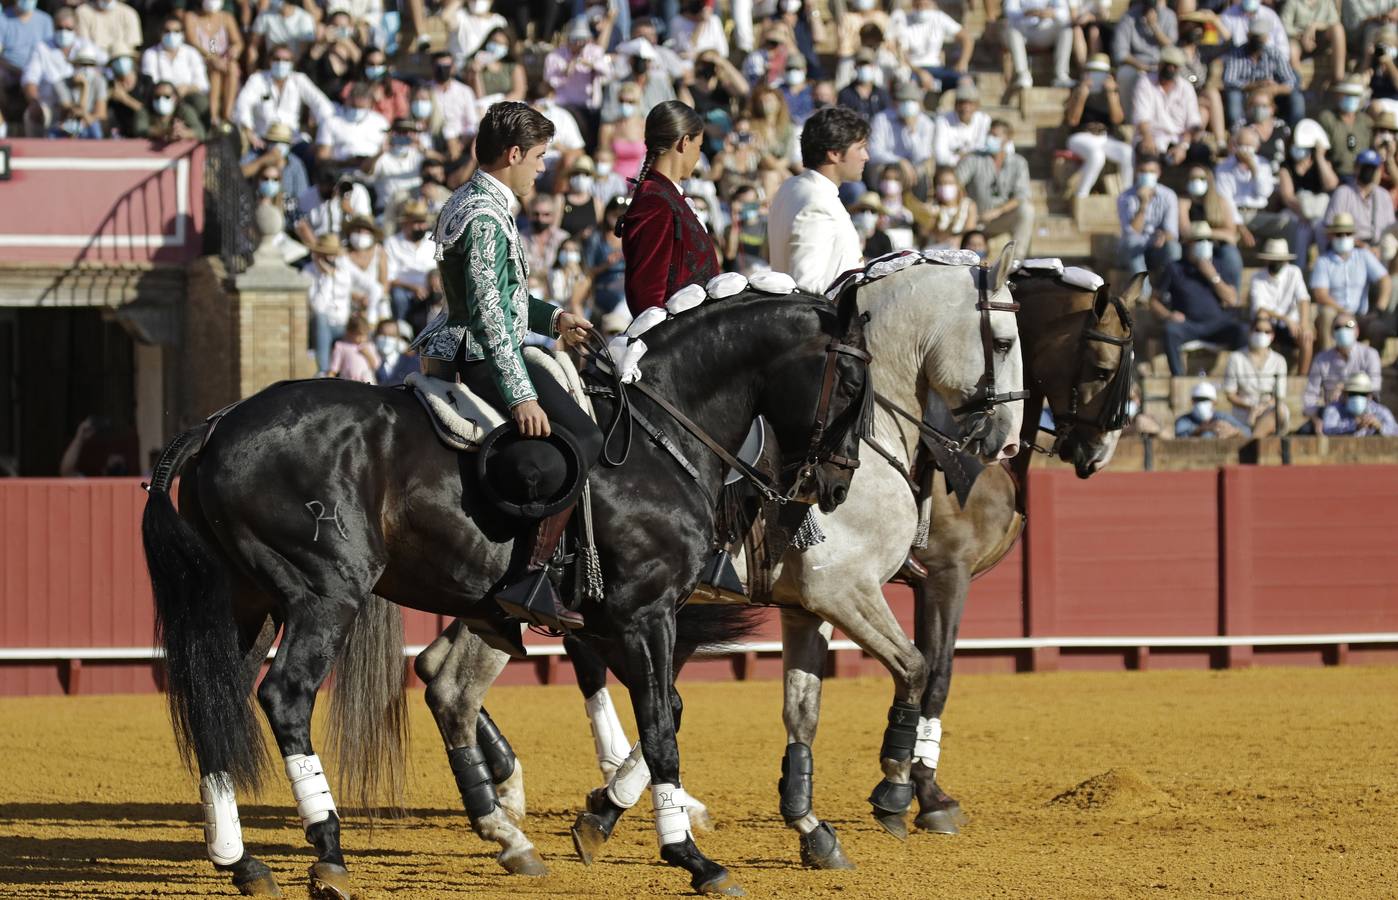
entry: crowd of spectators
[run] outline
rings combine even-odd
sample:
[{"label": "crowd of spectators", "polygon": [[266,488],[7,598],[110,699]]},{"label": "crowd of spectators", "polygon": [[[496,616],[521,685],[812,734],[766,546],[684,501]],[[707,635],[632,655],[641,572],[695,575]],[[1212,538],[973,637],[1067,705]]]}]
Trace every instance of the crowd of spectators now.
[{"label": "crowd of spectators", "polygon": [[[431,233],[437,210],[474,171],[472,144],[479,117],[498,99],[526,100],[557,128],[536,194],[517,211],[534,292],[615,331],[627,324],[621,244],[612,232],[645,154],[643,121],[655,104],[677,98],[695,107],[705,123],[704,153],[697,176],[682,185],[728,270],[749,273],[768,267],[767,206],[783,181],[800,171],[799,132],[815,109],[836,104],[855,109],[872,123],[864,181],[840,186],[869,257],[908,247],[967,247],[981,251],[1010,237],[1030,257],[1045,206],[1035,202],[1030,169],[1043,172],[1056,149],[1070,152],[1079,169],[1067,193],[1081,200],[1104,190],[1109,165],[1122,180],[1115,266],[1122,273],[1147,272],[1148,311],[1138,331],[1162,344],[1171,374],[1185,374],[1187,349],[1199,341],[1233,352],[1221,391],[1233,407],[1231,429],[1325,428],[1361,370],[1379,390],[1377,351],[1395,331],[1389,274],[1398,256],[1393,204],[1398,181],[1398,0],[975,0],[986,26],[975,28],[955,0],[802,0],[85,0],[8,0],[0,26],[0,99],[10,133],[64,139],[141,138],[162,141],[236,135],[249,188],[286,217],[281,252],[308,274],[311,348],[319,372],[395,384],[416,365],[407,345],[441,301]],[[1018,147],[1012,110],[1035,86],[1059,88],[1065,113],[1054,144]],[[1282,420],[1286,373],[1310,374],[1303,424]],[[1180,433],[1219,433],[1205,419]]]}]

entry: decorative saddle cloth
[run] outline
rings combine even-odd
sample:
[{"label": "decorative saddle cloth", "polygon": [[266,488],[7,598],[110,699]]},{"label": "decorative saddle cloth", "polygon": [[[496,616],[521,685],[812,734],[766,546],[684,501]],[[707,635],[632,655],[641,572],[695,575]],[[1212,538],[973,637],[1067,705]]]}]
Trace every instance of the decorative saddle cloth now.
[{"label": "decorative saddle cloth", "polygon": [[[450,448],[467,451],[476,451],[484,437],[506,421],[506,415],[464,385],[413,372],[404,380],[427,410],[431,422],[440,439]],[[525,359],[548,370],[564,389],[568,391],[590,417],[595,418],[590,399],[584,394],[576,368],[566,354],[552,354],[539,348],[530,346],[524,349]]]}]

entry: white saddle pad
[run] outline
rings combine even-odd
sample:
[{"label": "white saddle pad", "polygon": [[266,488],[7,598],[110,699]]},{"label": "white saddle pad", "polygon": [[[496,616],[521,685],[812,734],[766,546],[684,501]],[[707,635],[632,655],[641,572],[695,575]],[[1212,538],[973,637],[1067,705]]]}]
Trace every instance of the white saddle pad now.
[{"label": "white saddle pad", "polygon": [[[462,384],[443,380],[419,373],[412,373],[405,380],[428,412],[431,421],[440,438],[449,446],[459,450],[475,451],[486,435],[507,421],[505,415]],[[590,400],[583,392],[580,378],[571,360],[564,354],[555,355],[536,347],[525,347],[524,352],[526,360],[547,369],[553,376],[573,397],[590,417],[595,418]]]}]

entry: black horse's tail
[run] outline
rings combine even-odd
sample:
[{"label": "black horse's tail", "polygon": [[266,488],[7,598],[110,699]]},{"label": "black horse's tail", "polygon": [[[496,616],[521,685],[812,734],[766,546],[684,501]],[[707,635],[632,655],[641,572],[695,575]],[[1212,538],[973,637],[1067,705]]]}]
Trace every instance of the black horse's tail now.
[{"label": "black horse's tail", "polygon": [[766,608],[723,604],[687,604],[676,615],[675,659],[677,667],[701,648],[717,650],[735,644],[759,630],[765,618]]},{"label": "black horse's tail", "polygon": [[372,593],[362,604],[339,653],[330,708],[329,748],[339,780],[339,791],[351,806],[372,816],[376,808],[384,808],[391,816],[402,812],[405,793],[408,727],[403,621],[399,607]]},{"label": "black horse's tail", "polygon": [[252,791],[258,788],[266,762],[262,732],[254,716],[250,674],[239,648],[239,637],[232,611],[231,576],[226,562],[174,508],[169,493],[170,483],[202,444],[208,425],[203,425],[179,435],[166,449],[155,469],[142,522],[142,537],[156,608],[156,639],[164,648],[168,703],[179,752],[191,769],[196,762],[201,774],[228,773],[237,788]]}]

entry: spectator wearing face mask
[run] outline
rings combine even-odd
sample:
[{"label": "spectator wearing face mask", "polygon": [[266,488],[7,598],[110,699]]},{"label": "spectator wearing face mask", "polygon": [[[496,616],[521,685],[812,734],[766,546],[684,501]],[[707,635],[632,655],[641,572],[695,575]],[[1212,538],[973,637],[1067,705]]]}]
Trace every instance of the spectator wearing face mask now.
[{"label": "spectator wearing face mask", "polygon": [[986,259],[988,252],[988,241],[984,232],[977,230],[967,232],[962,236],[960,248],[977,254],[982,261]]},{"label": "spectator wearing face mask", "polygon": [[447,49],[457,66],[462,66],[480,51],[493,33],[502,33],[508,24],[504,17],[492,11],[492,0],[469,0],[459,6],[453,19],[449,24]]},{"label": "spectator wearing face mask", "polygon": [[1232,202],[1238,213],[1240,243],[1246,247],[1254,246],[1259,239],[1287,236],[1291,218],[1284,212],[1269,211],[1275,187],[1275,178],[1269,165],[1258,157],[1259,139],[1252,127],[1243,127],[1234,134],[1231,155],[1218,165],[1215,172],[1215,184],[1218,192]]},{"label": "spectator wearing face mask", "polygon": [[1307,0],[1307,2],[1286,3],[1281,15],[1281,21],[1290,41],[1292,66],[1299,72],[1304,57],[1318,60],[1327,54],[1330,60],[1329,71],[1331,81],[1337,83],[1343,80],[1346,71],[1347,43],[1345,31],[1341,24],[1336,0]]},{"label": "spectator wearing face mask", "polygon": [[1117,76],[1125,106],[1124,113],[1129,118],[1134,116],[1133,102],[1137,84],[1141,77],[1157,70],[1162,50],[1175,45],[1179,37],[1179,26],[1175,13],[1164,3],[1157,0],[1132,0],[1126,13],[1117,24],[1113,36],[1112,56],[1119,65]]},{"label": "spectator wearing face mask", "polygon": [[980,109],[980,94],[973,80],[967,78],[956,86],[953,109],[937,116],[934,125],[934,155],[937,165],[954,167],[969,155],[976,152],[985,145],[990,125],[990,116]]},{"label": "spectator wearing face mask", "polygon": [[253,43],[249,58],[250,65],[269,53],[272,48],[285,47],[291,52],[288,59],[299,61],[317,38],[317,22],[306,9],[288,0],[268,0],[266,7],[255,18],[252,25]]},{"label": "spectator wearing face mask", "polygon": [[342,231],[345,223],[354,216],[372,216],[370,195],[365,187],[348,178],[342,178],[331,166],[318,167],[316,186],[298,198],[303,215],[296,224],[296,232],[302,243],[309,246],[320,236],[328,234],[338,236]]},{"label": "spectator wearing face mask", "polygon": [[[974,48],[974,40],[969,29],[965,29],[954,19],[938,8],[937,0],[914,0],[913,8],[905,12],[899,10],[892,15],[891,23],[897,46],[907,65],[912,67],[925,90],[940,92],[957,83],[969,70],[969,64]],[[955,65],[948,65],[944,46],[953,40],[957,42],[958,52]]]},{"label": "spectator wearing face mask", "polygon": [[1180,211],[1179,222],[1186,223],[1203,220],[1209,224],[1214,244],[1213,260],[1218,271],[1236,291],[1240,291],[1243,266],[1241,254],[1237,247],[1240,231],[1238,212],[1231,197],[1216,188],[1214,173],[1204,166],[1195,166],[1190,169],[1185,193],[1179,197]]},{"label": "spectator wearing face mask", "polygon": [[1286,432],[1289,428],[1289,408],[1285,405],[1287,370],[1286,360],[1271,347],[1276,334],[1271,318],[1264,314],[1254,318],[1246,349],[1229,355],[1222,384],[1223,390],[1233,407],[1233,412],[1248,428],[1254,436],[1261,437]]},{"label": "spectator wearing face mask", "polygon": [[1344,380],[1344,397],[1326,406],[1322,415],[1322,432],[1327,435],[1342,436],[1398,436],[1398,424],[1392,412],[1373,397],[1375,390],[1374,382],[1365,373],[1357,373]]},{"label": "spectator wearing face mask", "polygon": [[478,129],[477,105],[475,96],[471,89],[455,77],[455,68],[450,53],[439,53],[433,56],[432,78],[429,87],[434,111],[441,116],[441,125],[438,133],[445,143],[448,161],[461,160],[466,154],[467,145]]},{"label": "spectator wearing face mask", "polygon": [[211,119],[215,125],[232,119],[236,98],[241,82],[241,70],[239,61],[243,54],[244,46],[241,31],[232,15],[223,9],[224,0],[199,0],[198,6],[184,13],[185,35],[188,43],[203,59],[209,84],[209,110]]},{"label": "spectator wearing face mask", "polygon": [[540,183],[552,190],[560,189],[573,162],[584,153],[588,145],[584,138],[577,119],[567,110],[554,101],[552,91],[547,82],[542,80],[529,83],[530,104],[555,126],[554,136],[543,156],[546,169]]},{"label": "spectator wearing face mask", "polygon": [[394,120],[385,149],[373,162],[370,168],[376,202],[384,209],[394,208],[416,194],[421,184],[421,168],[427,157],[422,148],[421,133],[415,120],[404,118]]},{"label": "spectator wearing face mask", "polygon": [[0,96],[19,84],[24,70],[37,47],[51,41],[54,31],[53,19],[48,13],[38,9],[38,0],[17,0],[14,4],[6,8],[0,16]]},{"label": "spectator wearing face mask", "polygon": [[58,101],[49,136],[92,139],[101,139],[107,114],[108,96],[107,82],[96,60],[96,50],[80,52],[73,62],[73,73],[56,87]]},{"label": "spectator wearing face mask", "polygon": [[209,113],[209,94],[210,84],[203,58],[198,51],[186,44],[183,21],[180,17],[171,15],[163,21],[161,42],[144,50],[141,60],[142,75],[153,83],[166,82],[175,87],[182,105],[187,106],[202,118]]},{"label": "spectator wearing face mask", "polygon": [[[369,84],[372,89],[372,109],[391,122],[409,117],[412,90],[406,82],[394,76],[389,69],[386,56],[380,48],[370,47],[363,52],[358,72],[358,83]],[[342,102],[347,100],[355,82],[347,81],[342,86],[339,96]]]},{"label": "spectator wearing face mask", "polygon": [[346,325],[342,336],[334,342],[327,374],[329,377],[371,384],[375,384],[375,373],[381,364],[378,353],[370,337],[369,323],[363,315],[356,314],[351,316]]},{"label": "spectator wearing face mask", "polygon": [[878,173],[876,183],[878,193],[882,201],[881,226],[889,238],[894,250],[904,250],[912,248],[916,242],[913,229],[914,215],[908,204],[914,204],[925,209],[904,179],[904,174],[898,165],[885,165]]},{"label": "spectator wearing face mask", "polygon": [[585,135],[595,135],[599,123],[598,114],[601,104],[601,81],[610,74],[610,62],[602,47],[608,43],[614,15],[610,10],[603,22],[603,34],[594,38],[591,26],[585,17],[576,17],[569,26],[565,41],[546,55],[544,63],[544,78],[553,89],[555,101],[574,115],[583,129]]},{"label": "spectator wearing face mask", "polygon": [[979,216],[976,204],[962,189],[954,170],[949,168],[939,168],[934,177],[933,191],[926,205],[926,221],[918,223],[923,236],[925,249],[955,249],[960,245],[961,237],[969,231],[977,230]]},{"label": "spectator wearing face mask", "polygon": [[1210,228],[1206,222],[1193,222],[1190,228],[1183,258],[1166,266],[1150,301],[1151,309],[1163,326],[1165,349],[1171,375],[1184,375],[1181,347],[1196,339],[1218,344],[1229,350],[1241,349],[1247,342],[1247,327],[1225,309],[1237,305],[1237,294],[1218,272],[1212,261],[1213,246]]},{"label": "spectator wearing face mask", "polygon": [[387,256],[382,244],[382,232],[372,218],[365,216],[351,218],[344,226],[344,261],[358,274],[379,284],[378,301],[372,306],[365,304],[364,312],[370,321],[376,321],[390,317],[391,312],[388,295],[389,267]]},{"label": "spectator wearing face mask", "polygon": [[584,244],[584,263],[593,287],[592,321],[606,333],[619,333],[631,322],[631,314],[626,302],[625,285],[626,264],[622,239],[616,232],[618,222],[627,208],[625,194],[607,202],[602,225]]},{"label": "spectator wearing face mask", "polygon": [[615,155],[610,148],[599,146],[595,160],[595,171],[593,177],[593,193],[604,209],[616,198],[624,196],[630,191],[625,178],[615,170]]},{"label": "spectator wearing face mask", "polygon": [[804,58],[798,54],[788,56],[780,94],[788,111],[791,123],[797,126],[803,125],[815,110],[814,87],[807,81],[807,68]]},{"label": "spectator wearing face mask", "polygon": [[[293,135],[290,127],[283,123],[275,123],[268,129],[264,151],[249,150],[240,163],[244,177],[254,180],[260,198],[281,197],[286,201],[284,211],[288,225],[293,226],[300,215],[298,200],[310,187],[309,175],[302,160],[289,152]],[[276,167],[277,177],[269,180],[266,175],[267,167]]]},{"label": "spectator wearing face mask", "polygon": [[1365,65],[1357,75],[1368,84],[1370,97],[1376,106],[1392,109],[1398,106],[1398,64],[1395,60],[1398,56],[1398,29],[1389,23],[1381,30]]},{"label": "spectator wearing face mask", "polygon": [[615,169],[623,178],[635,178],[645,157],[645,143],[644,139],[646,115],[641,109],[641,94],[639,86],[628,82],[622,84],[618,92],[618,103],[615,110],[615,118],[608,120],[605,115],[598,137],[598,146],[607,148],[613,156]]},{"label": "spectator wearing face mask", "polygon": [[549,301],[579,317],[591,320],[593,313],[588,307],[588,301],[591,294],[591,280],[583,264],[582,242],[570,236],[560,247],[554,266],[548,273],[548,283],[545,295]]},{"label": "spectator wearing face mask", "polygon": [[736,190],[730,200],[729,226],[723,240],[723,271],[752,275],[771,268],[768,262],[768,245],[769,232],[764,223],[764,213],[757,189],[750,185],[743,185]]},{"label": "spectator wearing face mask", "polygon": [[1162,167],[1158,156],[1141,155],[1136,158],[1136,170],[1133,185],[1118,198],[1117,204],[1120,229],[1118,243],[1117,266],[1132,273],[1149,272],[1154,278],[1171,260],[1178,257],[1180,236],[1179,199],[1171,189],[1158,183]]},{"label": "spectator wearing face mask", "polygon": [[1372,145],[1371,119],[1362,112],[1366,90],[1364,84],[1355,78],[1349,78],[1333,87],[1334,103],[1326,105],[1316,117],[1327,138],[1329,159],[1336,173],[1342,180],[1350,178],[1354,175],[1355,163],[1358,153]]},{"label": "spectator wearing face mask", "polygon": [[1201,382],[1191,392],[1191,410],[1177,419],[1175,423],[1175,438],[1221,438],[1248,437],[1251,433],[1246,425],[1230,414],[1216,410],[1217,390],[1210,382]]},{"label": "spectator wearing face mask", "polygon": [[1004,30],[1014,69],[1015,85],[1022,89],[1032,87],[1032,77],[1029,70],[1027,48],[1031,46],[1037,49],[1054,47],[1054,87],[1072,87],[1074,83],[1069,74],[1073,45],[1073,32],[1071,12],[1068,0],[1004,0],[1002,10],[1006,26]]},{"label": "spectator wearing face mask", "polygon": [[634,38],[619,45],[616,49],[616,54],[624,63],[627,78],[623,81],[613,77],[602,85],[601,121],[605,123],[619,119],[620,90],[623,85],[632,84],[639,88],[638,97],[633,101],[642,117],[659,104],[676,98],[672,80],[668,77],[659,53],[655,46],[643,38]]},{"label": "spectator wearing face mask", "polygon": [[1235,46],[1245,45],[1253,35],[1261,36],[1266,44],[1280,51],[1289,64],[1291,50],[1289,37],[1280,17],[1274,9],[1258,0],[1239,0],[1224,10],[1220,17],[1221,37]]},{"label": "spectator wearing face mask", "polygon": [[190,106],[180,103],[176,88],[167,82],[161,82],[153,86],[148,105],[136,116],[134,136],[147,138],[157,142],[170,142],[184,140],[205,140],[206,131],[198,115]]},{"label": "spectator wearing face mask", "polygon": [[1097,54],[1089,60],[1085,69],[1085,77],[1073,90],[1068,99],[1065,123],[1073,132],[1067,140],[1067,148],[1082,160],[1076,192],[1077,197],[1087,197],[1091,192],[1109,158],[1123,174],[1133,171],[1133,154],[1130,145],[1122,140],[1121,128],[1125,117],[1117,84],[1110,71],[1110,59],[1104,54]]},{"label": "spectator wearing face mask", "polygon": [[876,259],[894,251],[893,245],[887,233],[879,227],[886,210],[877,192],[869,191],[864,194],[849,209],[851,221],[857,235],[862,242],[863,259],[867,261]]},{"label": "spectator wearing face mask", "polygon": [[386,319],[376,325],[374,340],[374,345],[381,362],[375,372],[376,383],[386,388],[403,384],[409,374],[420,371],[420,363],[416,353],[410,350],[407,336],[402,333],[402,327],[398,320]]},{"label": "spectator wearing face mask", "polygon": [[1328,138],[1315,120],[1302,120],[1296,127],[1287,160],[1278,174],[1277,193],[1283,208],[1289,215],[1294,236],[1292,244],[1299,259],[1308,259],[1310,247],[1327,211],[1331,193],[1341,184],[1327,154]]},{"label": "spectator wearing face mask", "polygon": [[1290,252],[1285,238],[1268,239],[1257,257],[1265,266],[1252,275],[1248,292],[1251,314],[1255,320],[1264,315],[1271,319],[1278,345],[1298,348],[1299,352],[1298,371],[1303,373],[1309,371],[1314,345],[1314,330],[1310,298],[1301,269],[1292,262],[1296,257]]},{"label": "spectator wearing face mask", "polygon": [[311,245],[312,261],[307,271],[311,278],[308,293],[311,336],[320,375],[331,374],[333,345],[345,336],[352,316],[361,315],[363,310],[376,307],[381,299],[381,286],[377,281],[361,273],[345,260],[340,239],[334,234],[324,234]]},{"label": "spectator wearing face mask", "polygon": [[55,29],[49,41],[36,46],[26,65],[21,78],[22,89],[28,104],[25,114],[25,133],[32,137],[46,136],[61,121],[64,104],[69,95],[69,82],[75,71],[74,61],[86,56],[97,56],[100,52],[93,44],[78,38],[74,29],[74,16],[71,10],[65,8],[57,11],[54,18]]},{"label": "spectator wearing face mask", "polygon": [[480,49],[470,56],[467,65],[467,82],[483,106],[502,100],[524,101],[526,94],[525,71],[523,66],[515,57],[508,34],[501,28],[495,28],[487,37]]},{"label": "spectator wearing face mask", "polygon": [[956,167],[957,180],[977,206],[981,230],[988,236],[1009,233],[1015,242],[1015,251],[1019,258],[1030,258],[1035,212],[1030,191],[1030,175],[1027,161],[1015,151],[1009,124],[1001,120],[993,120],[983,151],[967,157]]},{"label": "spectator wearing face mask", "polygon": [[569,170],[566,189],[561,196],[562,208],[560,227],[572,237],[584,240],[601,221],[603,205],[595,194],[595,167],[590,157],[584,156],[578,159]]},{"label": "spectator wearing face mask", "polygon": [[730,48],[722,22],[709,5],[708,0],[682,0],[679,7],[680,14],[672,18],[669,24],[670,42],[678,54],[687,59],[696,59],[703,51],[712,50],[725,59],[730,56]]},{"label": "spectator wearing face mask", "polygon": [[436,268],[435,254],[436,244],[429,232],[429,211],[426,203],[419,199],[406,202],[398,212],[398,231],[386,239],[384,247],[388,268],[388,288],[394,318],[410,321],[425,321],[424,307],[430,297],[430,275]]},{"label": "spectator wearing face mask", "polygon": [[1383,158],[1374,149],[1365,149],[1356,157],[1356,172],[1354,181],[1339,185],[1332,194],[1324,219],[1327,226],[1334,222],[1339,215],[1346,214],[1353,220],[1355,245],[1373,252],[1381,263],[1390,264],[1398,253],[1398,241],[1391,232],[1396,220],[1392,196],[1379,186]]},{"label": "spectator wearing face mask", "polygon": [[1380,384],[1381,363],[1378,351],[1367,344],[1358,342],[1359,330],[1357,317],[1346,312],[1334,317],[1333,334],[1328,342],[1332,346],[1317,353],[1308,373],[1308,381],[1302,397],[1302,413],[1312,421],[1314,428],[1319,426],[1321,413],[1326,406],[1343,398],[1343,385],[1349,377],[1362,373],[1376,386]]},{"label": "spectator wearing face mask", "polygon": [[116,47],[137,47],[143,44],[140,17],[134,8],[118,0],[94,0],[76,7],[75,26],[78,37],[94,46],[108,57]]},{"label": "spectator wearing face mask", "polygon": [[1247,125],[1259,136],[1258,158],[1267,165],[1275,176],[1286,162],[1287,149],[1292,143],[1291,127],[1276,117],[1274,102],[1266,89],[1248,92],[1247,103]]},{"label": "spectator wearing face mask", "polygon": [[379,156],[385,147],[389,126],[382,116],[372,110],[372,86],[356,83],[347,105],[340,107],[336,114],[322,124],[316,137],[316,159],[322,163],[336,163],[341,165],[358,167],[366,160],[371,160]]},{"label": "spectator wearing face mask", "polygon": [[334,115],[334,104],[304,73],[293,71],[293,50],[284,44],[271,47],[268,68],[253,73],[239,92],[235,105],[233,121],[243,132],[250,145],[258,150],[264,146],[264,138],[273,123],[280,122],[294,128],[299,127],[304,112],[309,111],[316,123],[322,124]]},{"label": "spectator wearing face mask", "polygon": [[1356,316],[1372,337],[1372,328],[1383,330],[1383,321],[1389,308],[1391,281],[1386,270],[1370,250],[1355,245],[1356,224],[1349,213],[1337,213],[1327,227],[1329,240],[1326,252],[1318,258],[1311,274],[1310,288],[1318,308],[1317,329],[1322,334],[1328,332],[1330,323],[1339,313]]},{"label": "spectator wearing face mask", "polygon": [[1245,42],[1233,47],[1224,55],[1223,72],[1224,99],[1226,120],[1230,127],[1245,121],[1244,100],[1250,92],[1264,91],[1271,95],[1288,124],[1294,124],[1305,116],[1305,104],[1298,78],[1285,51],[1269,41],[1269,26],[1260,19],[1254,19]]},{"label": "spectator wearing face mask", "polygon": [[923,92],[915,83],[899,84],[894,93],[898,105],[881,113],[872,120],[869,138],[869,157],[877,165],[898,164],[903,170],[907,182],[916,183],[919,179],[919,170],[935,157],[935,125],[923,108]]},{"label": "spectator wearing face mask", "polygon": [[[558,202],[553,194],[537,194],[531,199],[523,241],[528,260],[532,278],[544,279],[555,263],[558,250],[569,235],[559,226]],[[546,293],[546,285],[536,284],[538,294]]]},{"label": "spectator wearing face mask", "polygon": [[1156,72],[1137,80],[1131,105],[1141,153],[1148,156],[1163,155],[1170,166],[1183,163],[1194,135],[1202,130],[1202,118],[1198,98],[1193,86],[1179,75],[1185,60],[1183,53],[1173,46],[1161,50],[1160,64]]},{"label": "spectator wearing face mask", "polygon": [[871,50],[861,48],[856,57],[853,78],[838,92],[838,104],[854,111],[870,122],[879,114],[893,105],[891,95],[882,85],[882,73],[876,62],[876,54]]},{"label": "spectator wearing face mask", "polygon": [[135,51],[128,48],[118,48],[117,53],[109,60],[108,69],[108,111],[109,116],[108,130],[113,136],[128,137],[135,135],[135,122],[138,115],[142,113],[146,103],[146,96],[137,71]]}]

